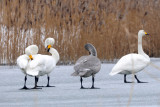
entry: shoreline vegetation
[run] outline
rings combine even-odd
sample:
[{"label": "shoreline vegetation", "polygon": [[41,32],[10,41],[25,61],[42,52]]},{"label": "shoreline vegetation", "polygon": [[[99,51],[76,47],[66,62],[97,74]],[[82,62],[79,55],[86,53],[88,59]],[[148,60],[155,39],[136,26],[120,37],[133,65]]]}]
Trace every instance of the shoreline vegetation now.
[{"label": "shoreline vegetation", "polygon": [[60,60],[59,64],[70,64],[74,63],[80,56],[89,54],[84,48],[85,43],[92,43],[96,47],[98,55],[102,62],[107,61],[111,62],[115,59],[118,59],[124,55],[130,53],[137,53],[137,34],[140,29],[144,29],[151,36],[144,37],[143,43],[144,51],[151,57],[160,57],[160,38],[159,34],[160,24],[160,0],[0,0],[0,51],[1,49],[0,58],[0,65],[15,65],[17,57],[23,54],[25,49],[28,45],[35,44],[39,47],[39,54],[49,54],[45,51],[44,42],[47,37],[52,37],[55,39],[55,43],[54,48],[57,49],[60,54]]}]

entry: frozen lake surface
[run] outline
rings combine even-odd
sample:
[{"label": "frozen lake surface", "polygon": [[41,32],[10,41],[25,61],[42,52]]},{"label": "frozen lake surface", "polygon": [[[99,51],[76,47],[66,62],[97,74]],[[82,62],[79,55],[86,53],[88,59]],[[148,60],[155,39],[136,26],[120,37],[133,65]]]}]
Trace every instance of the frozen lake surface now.
[{"label": "frozen lake surface", "polygon": [[[115,64],[102,64],[101,71],[96,75],[95,80],[95,86],[101,89],[80,89],[80,77],[73,77],[69,75],[73,72],[73,66],[57,66],[53,72],[51,73],[51,77],[50,84],[57,86],[49,88],[44,87],[38,90],[18,90],[23,87],[24,81],[24,75],[21,71],[17,66],[0,66],[0,107],[24,107],[22,106],[29,107],[123,107],[130,106],[135,107],[150,106],[154,107],[160,106],[160,70],[159,70],[152,66],[148,66],[146,69],[141,72],[137,73],[137,77],[142,81],[149,82],[147,83],[138,84],[135,80],[135,83],[123,84],[123,75],[119,75],[111,76],[108,75],[114,65]],[[84,87],[91,87],[92,82],[91,77],[83,79],[83,83]],[[48,77],[44,76],[39,78],[38,85],[46,85]],[[27,84],[30,88],[34,86],[34,77],[28,77]],[[160,68],[160,59],[152,59],[152,63],[153,63]],[[126,77],[128,81],[132,81],[132,74]]]}]

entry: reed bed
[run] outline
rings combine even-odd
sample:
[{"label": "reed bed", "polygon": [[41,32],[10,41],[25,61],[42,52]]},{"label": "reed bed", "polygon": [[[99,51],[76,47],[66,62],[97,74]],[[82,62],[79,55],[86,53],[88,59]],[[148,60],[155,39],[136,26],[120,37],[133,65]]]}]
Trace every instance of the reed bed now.
[{"label": "reed bed", "polygon": [[150,36],[144,38],[143,42],[143,46],[146,53],[153,57],[160,57],[160,38],[159,34],[160,24],[160,0],[1,0],[0,3],[0,51],[0,64],[16,64],[16,60],[18,56],[24,54],[25,48],[29,45],[34,44],[38,45],[40,54],[49,54],[45,51],[44,42],[47,37],[53,37],[56,41],[54,48],[56,48],[60,54],[60,60],[59,64],[65,64],[74,63],[79,57],[88,53],[84,48],[85,43],[92,43],[96,48],[98,53],[98,57],[103,61],[112,61],[119,58],[125,54],[133,52],[137,53],[137,33],[140,29],[144,29],[146,32],[150,33]]}]

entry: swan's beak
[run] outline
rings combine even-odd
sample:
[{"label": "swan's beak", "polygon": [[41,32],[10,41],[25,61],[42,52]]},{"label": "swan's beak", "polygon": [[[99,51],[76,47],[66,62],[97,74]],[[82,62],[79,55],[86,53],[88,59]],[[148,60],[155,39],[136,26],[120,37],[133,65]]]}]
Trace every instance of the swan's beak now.
[{"label": "swan's beak", "polygon": [[145,35],[149,35],[149,34],[145,32]]},{"label": "swan's beak", "polygon": [[29,57],[32,61],[33,59],[32,55],[29,55]]},{"label": "swan's beak", "polygon": [[47,47],[47,51],[48,53],[51,47],[51,45],[48,45]]}]

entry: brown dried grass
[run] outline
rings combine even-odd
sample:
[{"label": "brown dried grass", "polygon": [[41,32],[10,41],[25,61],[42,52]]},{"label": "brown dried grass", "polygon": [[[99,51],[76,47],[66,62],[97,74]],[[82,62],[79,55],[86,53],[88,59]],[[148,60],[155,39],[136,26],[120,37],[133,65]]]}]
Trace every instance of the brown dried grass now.
[{"label": "brown dried grass", "polygon": [[160,0],[150,0],[4,0],[0,2],[0,24],[5,30],[0,29],[0,51],[1,49],[0,58],[0,64],[15,64],[18,56],[24,54],[24,50],[28,45],[35,44],[39,46],[39,53],[47,54],[44,49],[44,41],[47,37],[51,37],[55,38],[56,42],[54,47],[59,51],[61,58],[60,63],[66,64],[70,62],[75,62],[79,57],[83,55],[88,54],[84,49],[84,45],[88,42],[92,43],[96,47],[98,54],[98,56],[103,62],[104,60],[111,61],[114,59],[119,58],[125,54],[133,52],[137,52],[137,34],[138,30],[143,29],[152,35],[152,36],[144,38],[143,44],[145,52],[151,56],[159,57],[160,52],[159,47],[160,49],[160,36],[158,36],[160,27]]}]

